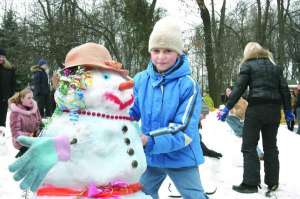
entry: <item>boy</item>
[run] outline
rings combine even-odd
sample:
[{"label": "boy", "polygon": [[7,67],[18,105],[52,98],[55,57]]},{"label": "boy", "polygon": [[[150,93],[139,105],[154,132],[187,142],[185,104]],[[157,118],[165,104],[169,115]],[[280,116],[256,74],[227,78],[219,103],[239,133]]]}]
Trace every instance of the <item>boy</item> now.
[{"label": "boy", "polygon": [[141,138],[143,143],[148,165],[147,169],[141,178],[144,193],[151,195],[154,199],[158,199],[158,191],[160,186],[167,175],[169,176],[184,199],[203,199],[207,198],[202,187],[198,167],[198,165],[204,162],[203,154],[200,145],[200,139],[198,131],[198,124],[201,111],[201,97],[199,87],[196,81],[192,80],[187,56],[183,52],[183,43],[180,29],[172,18],[166,17],[156,23],[150,36],[149,43],[149,50],[151,59],[146,70],[136,75],[134,79],[135,83],[134,91],[135,101],[130,111],[131,117],[136,120],[141,120],[142,128],[142,133]]}]

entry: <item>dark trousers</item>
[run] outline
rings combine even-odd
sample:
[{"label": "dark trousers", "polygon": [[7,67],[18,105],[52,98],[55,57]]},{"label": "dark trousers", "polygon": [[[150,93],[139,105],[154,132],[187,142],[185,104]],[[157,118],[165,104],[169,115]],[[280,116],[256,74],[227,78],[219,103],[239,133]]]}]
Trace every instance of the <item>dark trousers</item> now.
[{"label": "dark trousers", "polygon": [[265,175],[264,182],[268,185],[272,186],[273,185],[278,184],[279,178],[279,164],[277,142],[277,136],[280,119],[280,105],[271,104],[265,105],[258,105],[248,106],[246,113],[243,131],[243,137],[242,150],[244,161],[244,166],[243,183],[250,185],[256,185],[260,184],[260,162],[257,154],[256,149],[260,136],[261,131],[264,154],[264,167]]},{"label": "dark trousers", "polygon": [[300,107],[298,107],[297,106],[296,111],[297,115],[296,113],[297,117],[298,127],[297,133],[300,134]]},{"label": "dark trousers", "polygon": [[0,99],[0,126],[6,126],[6,118],[7,114],[8,104],[7,100],[4,100]]},{"label": "dark trousers", "polygon": [[50,101],[50,95],[37,95],[36,97],[35,95],[35,100],[36,100],[38,105],[39,111],[41,115],[42,118],[51,116]]},{"label": "dark trousers", "polygon": [[54,98],[55,90],[51,90],[53,91],[50,91],[50,114],[51,116],[54,112],[56,107],[55,96]]}]

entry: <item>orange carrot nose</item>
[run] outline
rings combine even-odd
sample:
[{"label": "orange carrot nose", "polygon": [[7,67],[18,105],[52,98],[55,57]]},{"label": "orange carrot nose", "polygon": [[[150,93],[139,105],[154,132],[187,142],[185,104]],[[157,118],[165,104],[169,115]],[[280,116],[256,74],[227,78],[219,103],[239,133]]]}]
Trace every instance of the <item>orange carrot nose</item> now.
[{"label": "orange carrot nose", "polygon": [[131,80],[124,82],[119,84],[119,90],[122,91],[128,89],[133,88],[134,84],[135,83]]}]

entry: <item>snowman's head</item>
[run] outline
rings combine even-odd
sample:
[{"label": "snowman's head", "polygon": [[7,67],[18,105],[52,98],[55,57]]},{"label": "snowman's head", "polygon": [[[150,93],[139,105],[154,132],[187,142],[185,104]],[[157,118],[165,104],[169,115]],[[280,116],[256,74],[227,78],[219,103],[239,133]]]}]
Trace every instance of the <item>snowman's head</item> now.
[{"label": "snowman's head", "polygon": [[67,110],[78,110],[86,109],[99,112],[111,114],[123,114],[127,115],[129,107],[133,104],[133,93],[132,89],[133,85],[133,81],[127,76],[128,71],[123,69],[121,64],[112,60],[110,54],[104,46],[93,43],[87,43],[72,49],[66,56],[64,74],[61,78],[59,87],[55,95],[57,104],[60,109]]},{"label": "snowman's head", "polygon": [[129,79],[122,76],[118,73],[113,71],[107,70],[91,70],[90,73],[90,78],[87,84],[87,88],[84,92],[84,97],[87,108],[89,108],[101,112],[112,114],[127,114],[129,108],[132,104],[134,100],[133,99],[133,89],[132,91],[133,84],[132,80]]}]

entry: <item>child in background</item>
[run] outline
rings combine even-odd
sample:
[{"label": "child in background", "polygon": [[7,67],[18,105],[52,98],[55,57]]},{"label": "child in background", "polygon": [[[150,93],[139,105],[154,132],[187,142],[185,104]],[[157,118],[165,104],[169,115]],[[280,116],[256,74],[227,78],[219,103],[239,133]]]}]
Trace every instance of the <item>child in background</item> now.
[{"label": "child in background", "polygon": [[12,134],[12,139],[14,147],[19,150],[18,155],[17,153],[16,158],[22,156],[26,152],[28,148],[19,144],[17,140],[17,136],[23,135],[35,137],[39,134],[39,127],[41,123],[41,117],[38,109],[37,104],[33,99],[33,94],[31,90],[26,88],[21,91],[14,94],[8,101],[11,112],[10,117],[10,126]]},{"label": "child in background", "polygon": [[[228,117],[227,115],[226,121],[231,128],[235,134],[237,136],[242,138],[243,134],[244,123],[246,110],[247,110],[248,102],[242,97],[240,97],[240,99],[238,101],[230,111]],[[264,152],[257,146],[256,150],[257,152],[257,154],[260,160],[263,160],[264,156]],[[232,91],[233,87],[231,86],[230,86],[226,88],[225,93],[227,99],[226,101],[226,103]]]},{"label": "child in background", "polygon": [[144,147],[148,166],[140,181],[143,186],[143,191],[147,194],[151,195],[154,199],[158,199],[158,191],[167,174],[169,176],[184,199],[206,199],[207,197],[202,187],[198,165],[204,162],[203,154],[200,144],[200,137],[198,131],[198,124],[200,119],[201,107],[201,98],[199,86],[197,82],[191,78],[191,72],[188,57],[183,52],[183,43],[178,22],[170,17],[166,17],[156,23],[150,36],[149,43],[149,50],[151,59],[146,70],[139,73],[134,77],[135,85],[134,90],[135,100],[134,104],[130,111],[131,117],[136,120],[141,120],[142,133],[141,137]]},{"label": "child in background", "polygon": [[202,139],[201,133],[200,131],[202,128],[202,126],[201,121],[204,120],[209,113],[209,108],[206,104],[205,101],[202,101],[202,107],[201,114],[200,119],[201,117],[199,124],[198,128],[199,128],[199,133],[201,138],[201,142],[200,142],[203,153],[204,156],[220,159],[222,156],[222,154],[208,148],[204,143]]}]

